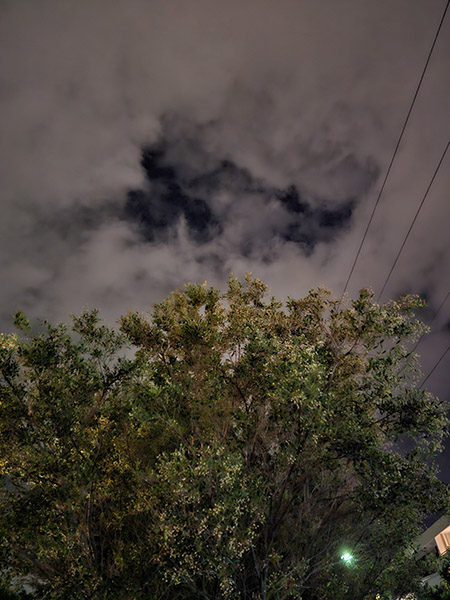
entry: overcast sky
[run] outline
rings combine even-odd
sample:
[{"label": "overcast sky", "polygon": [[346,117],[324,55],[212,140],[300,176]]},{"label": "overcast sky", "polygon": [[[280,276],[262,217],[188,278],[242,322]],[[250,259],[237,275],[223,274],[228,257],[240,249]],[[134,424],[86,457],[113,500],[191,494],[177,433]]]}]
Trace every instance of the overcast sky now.
[{"label": "overcast sky", "polygon": [[[61,321],[87,307],[98,307],[111,323],[130,308],[144,310],[187,281],[204,282],[223,288],[231,270],[239,277],[250,271],[270,285],[275,296],[301,296],[320,284],[340,295],[383,179],[445,5],[445,0],[90,0],[3,0],[0,5],[0,161],[1,211],[0,233],[1,329],[10,330],[12,316],[19,308],[29,316]],[[379,291],[450,136],[450,13],[446,18],[394,166],[348,289],[351,296],[365,285]],[[382,299],[408,292],[424,295],[433,311],[449,290],[450,156],[445,159]],[[450,342],[450,299],[435,320],[432,334],[419,346],[424,373],[429,371]],[[449,354],[426,384],[430,390],[448,398]]]}]

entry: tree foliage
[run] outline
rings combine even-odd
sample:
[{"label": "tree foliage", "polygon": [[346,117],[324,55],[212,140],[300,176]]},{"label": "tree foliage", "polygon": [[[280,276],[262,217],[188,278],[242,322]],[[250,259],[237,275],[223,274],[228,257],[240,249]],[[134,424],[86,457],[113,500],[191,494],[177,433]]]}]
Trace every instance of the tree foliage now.
[{"label": "tree foliage", "polygon": [[431,587],[424,585],[418,595],[418,600],[450,600],[450,553],[446,552],[440,559],[438,563],[439,568],[438,571],[441,579],[439,585]]},{"label": "tree foliage", "polygon": [[[411,546],[424,513],[443,507],[444,496],[430,459],[439,448],[445,424],[444,406],[428,392],[417,388],[416,359],[406,346],[424,330],[413,314],[420,302],[412,296],[379,307],[367,290],[343,307],[322,288],[301,299],[289,299],[285,305],[268,296],[265,284],[248,276],[244,284],[232,277],[225,295],[210,287],[189,284],[156,306],[150,318],[133,312],[122,318],[120,334],[100,324],[96,311],[73,319],[72,331],[61,325],[32,336],[23,314],[16,319],[21,334],[1,337],[0,440],[3,485],[0,491],[0,538],[4,579],[19,585],[27,577],[38,598],[121,599],[314,599],[373,598],[376,593],[396,594],[411,590],[416,576],[414,557],[404,551]],[[412,450],[397,452],[395,444],[406,436],[415,441]]]}]

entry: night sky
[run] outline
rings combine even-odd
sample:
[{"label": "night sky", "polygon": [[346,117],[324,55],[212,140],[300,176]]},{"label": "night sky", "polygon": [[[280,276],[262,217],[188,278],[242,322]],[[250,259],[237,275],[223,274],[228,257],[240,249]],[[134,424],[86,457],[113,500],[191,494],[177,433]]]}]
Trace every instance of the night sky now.
[{"label": "night sky", "polygon": [[[0,282],[0,328],[10,332],[13,314],[20,309],[30,317],[58,321],[96,306],[110,324],[128,310],[146,310],[187,281],[205,282],[223,289],[230,272],[240,277],[249,271],[266,282],[277,297],[302,296],[319,284],[341,294],[372,210],[446,4],[444,0],[138,0],[3,0],[0,4]],[[350,296],[366,285],[379,292],[450,136],[450,18],[447,14],[401,145],[348,288]],[[421,294],[429,304],[422,317],[429,320],[449,290],[450,156],[446,156],[381,300],[408,292]],[[428,373],[450,343],[450,298],[433,323],[432,333],[418,346],[424,373]],[[448,400],[450,352],[426,383],[429,390]],[[450,482],[450,446],[441,460],[441,478]]]}]

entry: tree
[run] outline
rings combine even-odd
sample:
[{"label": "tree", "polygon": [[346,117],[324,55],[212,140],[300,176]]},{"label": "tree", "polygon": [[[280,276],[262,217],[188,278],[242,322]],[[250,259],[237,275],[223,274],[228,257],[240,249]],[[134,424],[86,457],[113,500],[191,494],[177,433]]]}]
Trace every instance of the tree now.
[{"label": "tree", "polygon": [[446,552],[440,559],[438,562],[441,580],[438,586],[433,587],[423,586],[418,595],[419,600],[450,600],[450,553]]},{"label": "tree", "polygon": [[[404,551],[411,546],[424,513],[443,507],[444,496],[430,459],[439,448],[446,420],[444,406],[428,392],[417,388],[416,357],[407,351],[407,344],[424,330],[413,315],[420,302],[412,296],[379,307],[366,290],[344,308],[322,288],[299,300],[289,299],[285,305],[268,296],[265,284],[248,276],[244,285],[232,277],[225,295],[212,288],[191,284],[156,306],[150,320],[134,312],[121,319],[121,335],[101,325],[95,312],[74,319],[71,335],[64,326],[50,327],[40,335],[5,336],[2,341],[1,384],[1,457],[5,483],[1,492],[0,528],[5,578],[30,576],[38,598],[211,599],[276,599],[373,598],[376,593],[396,594],[413,589],[415,558]],[[412,450],[399,453],[392,444],[407,436],[416,442]],[[19,317],[18,325],[26,331],[27,321]]]}]

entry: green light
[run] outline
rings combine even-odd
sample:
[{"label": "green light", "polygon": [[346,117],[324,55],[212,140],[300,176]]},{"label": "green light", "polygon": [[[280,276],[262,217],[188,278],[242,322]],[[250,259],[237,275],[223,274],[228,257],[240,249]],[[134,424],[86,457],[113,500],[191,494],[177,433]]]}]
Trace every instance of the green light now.
[{"label": "green light", "polygon": [[344,552],[341,556],[340,559],[347,565],[351,565],[353,562],[354,558],[352,554],[348,552]]}]

